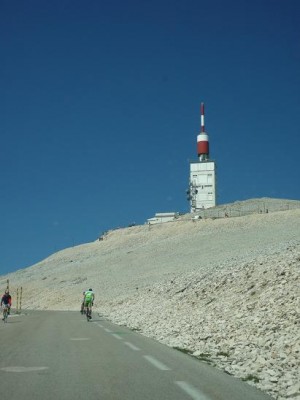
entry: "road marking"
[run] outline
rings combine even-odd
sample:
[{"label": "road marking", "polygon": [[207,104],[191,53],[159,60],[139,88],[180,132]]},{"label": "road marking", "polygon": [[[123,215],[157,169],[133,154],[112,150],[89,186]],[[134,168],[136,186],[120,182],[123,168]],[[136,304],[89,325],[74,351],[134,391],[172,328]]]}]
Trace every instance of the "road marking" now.
[{"label": "road marking", "polygon": [[97,324],[100,328],[104,328],[102,327],[104,326],[98,323]]},{"label": "road marking", "polygon": [[117,334],[113,334],[111,335],[117,339],[122,340],[123,340],[123,338]]},{"label": "road marking", "polygon": [[7,372],[18,372],[16,373],[23,372],[28,372],[39,371],[44,370],[49,368],[47,367],[30,367],[17,366],[13,367],[5,367],[0,369]]},{"label": "road marking", "polygon": [[70,340],[75,341],[81,341],[90,340],[90,338],[70,338]]},{"label": "road marking", "polygon": [[161,370],[171,370],[171,369],[153,357],[152,356],[144,355],[144,358],[147,360],[153,365],[157,368]]},{"label": "road marking", "polygon": [[139,348],[133,344],[129,342],[124,342],[125,344],[133,350],[138,351],[141,349]]},{"label": "road marking", "polygon": [[211,400],[211,398],[206,396],[197,389],[188,383],[183,381],[175,381],[176,384],[187,394],[194,400]]},{"label": "road marking", "polygon": [[105,331],[109,333],[113,333],[112,332],[110,329],[106,328],[105,327]]}]

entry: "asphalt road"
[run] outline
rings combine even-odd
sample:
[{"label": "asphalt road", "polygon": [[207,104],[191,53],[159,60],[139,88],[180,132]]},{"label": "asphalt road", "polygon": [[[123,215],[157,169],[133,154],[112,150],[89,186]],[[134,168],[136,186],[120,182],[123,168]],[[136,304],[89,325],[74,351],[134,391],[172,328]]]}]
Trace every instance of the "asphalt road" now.
[{"label": "asphalt road", "polygon": [[167,400],[266,400],[271,398],[253,387],[187,355],[156,342],[126,328],[115,325],[96,315],[90,323],[78,312],[27,311],[24,315],[11,315],[6,324],[0,321],[0,388],[1,398],[8,398],[12,400],[53,400]]}]

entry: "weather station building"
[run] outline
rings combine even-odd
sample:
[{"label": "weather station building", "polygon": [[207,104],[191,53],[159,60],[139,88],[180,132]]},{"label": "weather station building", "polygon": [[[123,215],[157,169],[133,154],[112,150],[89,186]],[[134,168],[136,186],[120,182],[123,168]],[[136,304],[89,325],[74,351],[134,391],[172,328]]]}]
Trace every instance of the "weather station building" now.
[{"label": "weather station building", "polygon": [[201,130],[197,137],[197,145],[198,161],[190,161],[190,172],[189,187],[187,191],[187,197],[190,203],[190,211],[195,212],[216,206],[216,162],[209,159],[209,140],[208,135],[205,131],[204,116],[204,103],[201,103],[200,111],[201,115]]}]

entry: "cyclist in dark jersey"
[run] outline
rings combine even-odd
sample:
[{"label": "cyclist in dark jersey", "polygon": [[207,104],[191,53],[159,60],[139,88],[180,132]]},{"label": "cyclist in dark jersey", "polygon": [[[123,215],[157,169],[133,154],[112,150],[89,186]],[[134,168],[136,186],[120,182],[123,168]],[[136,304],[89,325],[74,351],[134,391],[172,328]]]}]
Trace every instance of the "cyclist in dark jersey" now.
[{"label": "cyclist in dark jersey", "polygon": [[12,301],[11,302],[11,297],[9,293],[9,291],[10,290],[6,289],[4,295],[2,296],[1,303],[1,307],[6,308],[7,306],[8,310],[8,314],[10,313],[10,309]]}]

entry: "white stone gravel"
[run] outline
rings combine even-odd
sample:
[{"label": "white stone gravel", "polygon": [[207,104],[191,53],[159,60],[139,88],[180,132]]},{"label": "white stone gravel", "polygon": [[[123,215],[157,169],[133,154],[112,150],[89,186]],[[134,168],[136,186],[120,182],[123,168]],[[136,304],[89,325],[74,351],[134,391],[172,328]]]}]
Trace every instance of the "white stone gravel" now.
[{"label": "white stone gravel", "polygon": [[268,393],[275,399],[300,399],[300,208],[231,218],[198,220],[193,222],[187,215],[175,222],[152,226],[138,226],[109,232],[102,241],[97,241],[58,252],[34,266],[0,278],[0,287],[4,286],[6,279],[10,279],[14,299],[17,287],[23,286],[23,308],[79,310],[82,291],[92,287],[96,293],[95,309],[115,323],[127,326],[170,346],[178,348],[233,375],[242,379]]}]

